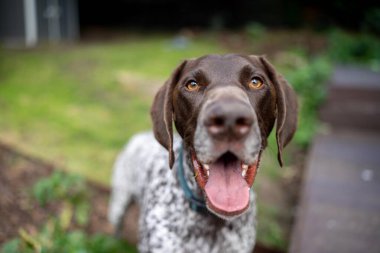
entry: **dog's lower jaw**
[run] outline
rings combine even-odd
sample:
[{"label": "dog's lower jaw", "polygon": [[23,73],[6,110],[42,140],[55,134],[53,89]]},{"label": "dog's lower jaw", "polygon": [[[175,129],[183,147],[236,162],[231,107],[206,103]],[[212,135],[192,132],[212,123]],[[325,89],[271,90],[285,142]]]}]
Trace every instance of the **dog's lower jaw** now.
[{"label": "dog's lower jaw", "polygon": [[241,212],[231,216],[232,215],[224,215],[218,212],[217,212],[212,208],[211,208],[206,196],[206,206],[209,212],[213,214],[219,218],[220,218],[227,221],[232,221],[241,216],[248,210],[250,206],[250,202],[248,202],[248,204],[245,209]]}]

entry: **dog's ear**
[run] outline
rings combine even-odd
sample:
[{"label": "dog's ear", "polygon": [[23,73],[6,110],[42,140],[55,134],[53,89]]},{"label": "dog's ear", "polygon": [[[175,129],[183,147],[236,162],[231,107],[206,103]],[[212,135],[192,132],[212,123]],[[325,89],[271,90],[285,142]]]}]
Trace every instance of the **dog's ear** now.
[{"label": "dog's ear", "polygon": [[153,130],[155,137],[159,143],[169,151],[169,165],[172,169],[174,162],[175,158],[173,148],[173,118],[174,114],[173,109],[173,92],[174,88],[179,80],[182,70],[186,63],[184,60],[173,72],[170,77],[161,88],[160,88],[155,97],[151,109],[151,116],[153,124]]},{"label": "dog's ear", "polygon": [[258,58],[265,68],[266,72],[271,80],[274,86],[276,94],[276,106],[277,110],[276,127],[276,136],[278,151],[278,160],[281,167],[283,165],[282,152],[283,148],[289,143],[293,136],[297,128],[298,108],[297,98],[295,93],[283,76],[277,72],[273,66],[268,61],[265,57],[261,56]]}]

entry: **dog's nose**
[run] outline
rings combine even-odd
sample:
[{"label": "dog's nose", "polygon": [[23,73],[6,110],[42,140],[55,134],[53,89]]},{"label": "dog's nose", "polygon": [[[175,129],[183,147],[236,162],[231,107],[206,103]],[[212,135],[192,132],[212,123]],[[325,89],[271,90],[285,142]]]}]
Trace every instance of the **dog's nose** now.
[{"label": "dog's nose", "polygon": [[229,102],[231,103],[216,104],[210,107],[206,116],[204,123],[207,129],[209,134],[214,138],[219,139],[240,139],[246,136],[249,132],[253,123],[253,112],[251,108],[244,104],[239,102]]}]

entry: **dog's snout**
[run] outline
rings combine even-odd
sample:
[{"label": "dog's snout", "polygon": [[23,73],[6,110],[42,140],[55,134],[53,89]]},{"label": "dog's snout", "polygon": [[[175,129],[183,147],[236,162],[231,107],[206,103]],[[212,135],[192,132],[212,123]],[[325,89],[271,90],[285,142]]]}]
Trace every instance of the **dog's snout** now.
[{"label": "dog's snout", "polygon": [[221,103],[216,104],[212,105],[207,114],[204,123],[211,137],[218,139],[239,139],[245,137],[249,132],[253,123],[253,119],[254,119],[252,111],[248,106],[242,103],[238,102],[229,102]]}]

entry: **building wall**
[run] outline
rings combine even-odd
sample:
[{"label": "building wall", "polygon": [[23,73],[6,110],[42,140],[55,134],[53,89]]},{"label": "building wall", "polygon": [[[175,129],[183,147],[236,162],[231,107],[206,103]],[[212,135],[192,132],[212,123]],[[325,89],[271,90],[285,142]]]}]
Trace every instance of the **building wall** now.
[{"label": "building wall", "polygon": [[79,38],[79,29],[77,4],[77,0],[0,0],[0,43],[8,47],[20,47],[24,46],[33,47],[38,43],[66,41],[71,40],[75,40]]},{"label": "building wall", "polygon": [[25,40],[24,13],[24,9],[23,0],[12,0],[8,1],[2,0],[0,2],[0,41],[7,46],[18,46],[24,44]]}]

